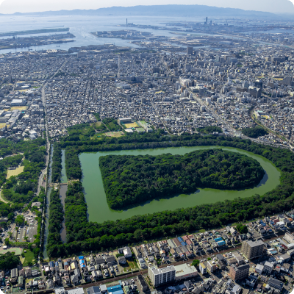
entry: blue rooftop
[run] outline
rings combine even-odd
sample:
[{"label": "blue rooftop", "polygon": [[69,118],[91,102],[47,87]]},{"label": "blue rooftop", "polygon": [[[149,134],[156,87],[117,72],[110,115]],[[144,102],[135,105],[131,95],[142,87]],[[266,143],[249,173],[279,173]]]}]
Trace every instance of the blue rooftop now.
[{"label": "blue rooftop", "polygon": [[121,290],[122,290],[122,289],[121,285],[114,285],[116,286],[109,287],[107,288],[108,292],[115,292]]}]

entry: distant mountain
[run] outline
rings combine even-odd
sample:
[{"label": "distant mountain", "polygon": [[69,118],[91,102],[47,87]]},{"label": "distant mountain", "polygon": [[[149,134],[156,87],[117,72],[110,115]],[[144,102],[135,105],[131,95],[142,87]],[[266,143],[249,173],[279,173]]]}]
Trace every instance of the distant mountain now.
[{"label": "distant mountain", "polygon": [[[278,15],[271,13],[265,12],[244,10],[240,9],[228,8],[224,8],[202,5],[153,5],[149,6],[118,7],[101,8],[96,10],[71,10],[49,11],[45,12],[25,13],[20,14],[26,14],[43,16],[66,15],[98,15],[129,16],[159,16],[182,17],[194,17],[198,16],[217,17],[225,17],[266,18],[274,18]],[[18,15],[21,13],[14,13]]]}]

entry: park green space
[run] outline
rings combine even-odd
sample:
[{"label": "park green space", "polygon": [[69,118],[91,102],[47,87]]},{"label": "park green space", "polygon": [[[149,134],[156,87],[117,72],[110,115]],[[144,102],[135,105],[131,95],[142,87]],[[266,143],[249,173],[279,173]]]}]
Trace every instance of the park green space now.
[{"label": "park green space", "polygon": [[34,253],[30,250],[28,248],[24,254],[24,259],[23,266],[28,266],[33,264],[34,258]]},{"label": "park green space", "polygon": [[[89,221],[97,222],[99,223],[110,220],[113,221],[120,219],[126,219],[136,215],[140,215],[149,214],[166,210],[175,210],[179,208],[183,208],[194,207],[203,204],[208,204],[226,200],[232,200],[236,198],[244,198],[252,196],[256,194],[262,195],[276,188],[280,183],[280,172],[272,162],[263,157],[250,152],[230,147],[206,146],[196,146],[192,147],[175,147],[151,149],[111,151],[105,152],[97,152],[81,153],[79,156],[83,173],[82,183],[84,188],[88,211]],[[182,155],[197,150],[211,149],[214,148],[220,148],[224,150],[235,152],[249,156],[259,162],[265,171],[266,174],[260,184],[255,188],[236,191],[237,190],[200,189],[188,195],[182,194],[174,197],[151,201],[126,210],[120,211],[110,209],[107,202],[103,184],[101,172],[99,166],[99,157],[107,155],[158,155],[166,153]]]}]

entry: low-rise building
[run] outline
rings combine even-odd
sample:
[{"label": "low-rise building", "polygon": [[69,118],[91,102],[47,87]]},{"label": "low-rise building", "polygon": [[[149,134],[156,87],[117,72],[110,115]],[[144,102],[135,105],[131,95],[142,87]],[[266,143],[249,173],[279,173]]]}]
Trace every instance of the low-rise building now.
[{"label": "low-rise building", "polygon": [[280,281],[274,278],[270,278],[268,281],[269,286],[274,288],[280,291],[282,291],[283,287],[283,283]]},{"label": "low-rise building", "polygon": [[175,276],[175,280],[177,280],[177,281],[190,278],[194,278],[198,276],[198,272],[194,266],[184,263],[186,264],[183,264],[175,266],[174,267],[176,271]]},{"label": "low-rise building", "polygon": [[217,267],[214,261],[208,261],[207,264],[208,271],[212,273],[217,269]]}]

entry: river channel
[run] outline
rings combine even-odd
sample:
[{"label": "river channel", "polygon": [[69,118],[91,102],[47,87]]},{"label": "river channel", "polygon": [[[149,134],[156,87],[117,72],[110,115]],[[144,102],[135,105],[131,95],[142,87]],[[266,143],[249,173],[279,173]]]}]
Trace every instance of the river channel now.
[{"label": "river channel", "polygon": [[[178,208],[187,208],[202,204],[207,204],[227,200],[232,200],[239,197],[243,198],[252,196],[256,194],[262,195],[274,189],[280,182],[280,171],[268,160],[263,157],[250,152],[234,148],[227,147],[205,146],[197,146],[193,147],[177,147],[137,150],[129,150],[91,153],[83,153],[79,156],[83,173],[82,183],[84,188],[86,201],[88,208],[88,217],[89,221],[98,222],[103,222],[109,220],[125,219],[136,215],[149,214],[166,210],[174,210]],[[107,203],[101,173],[99,166],[99,157],[109,155],[143,155],[147,154],[154,155],[158,155],[168,153],[182,155],[197,150],[209,149],[207,148],[220,148],[224,150],[241,153],[256,159],[262,166],[266,173],[260,184],[255,188],[237,191],[233,190],[200,189],[189,195],[182,194],[174,197],[157,200],[152,201],[123,211],[119,211],[110,209]]]}]

